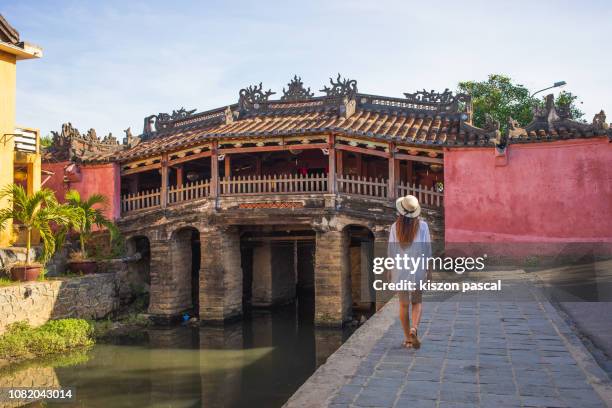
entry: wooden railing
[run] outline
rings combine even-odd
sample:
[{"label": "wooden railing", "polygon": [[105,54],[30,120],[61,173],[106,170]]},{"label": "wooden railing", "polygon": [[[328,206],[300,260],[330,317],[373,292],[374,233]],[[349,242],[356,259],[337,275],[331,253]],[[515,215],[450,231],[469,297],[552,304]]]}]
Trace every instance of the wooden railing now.
[{"label": "wooden railing", "polygon": [[168,204],[181,203],[179,202],[191,201],[202,198],[208,197],[210,194],[210,184],[208,180],[201,180],[178,186],[170,186],[168,190]]},{"label": "wooden railing", "polygon": [[290,175],[241,176],[220,179],[220,195],[248,195],[271,194],[319,193],[327,192],[327,176],[324,174],[312,174],[302,175],[298,174]]},{"label": "wooden railing", "polygon": [[160,189],[156,189],[152,190],[148,190],[137,193],[131,194],[126,195],[122,197],[121,202],[121,209],[123,213],[125,213],[145,209],[149,209],[159,207],[161,206],[161,196]]},{"label": "wooden railing", "polygon": [[[287,194],[322,193],[328,193],[328,178],[326,174],[297,175],[241,176],[219,179],[219,194],[225,196]],[[381,178],[369,178],[360,176],[337,175],[337,193],[385,199],[390,196],[388,180]],[[168,187],[167,198],[168,205],[197,200],[211,196],[211,184],[209,180],[203,180],[178,186]],[[125,213],[146,209],[160,208],[162,204],[160,189],[125,195],[121,199],[121,211]],[[406,183],[400,183],[396,188],[396,196],[411,194],[417,197],[424,207],[443,207],[444,196],[442,192],[438,192],[432,187],[411,185]]]},{"label": "wooden railing", "polygon": [[427,207],[443,207],[443,200],[444,196],[442,192],[435,191],[435,188],[420,185],[418,186],[412,184],[404,183],[400,183],[397,188],[398,196],[413,195],[417,197],[421,205]]},{"label": "wooden railing", "polygon": [[341,175],[337,175],[338,192],[342,193],[373,197],[386,198],[388,189],[388,180],[381,178],[370,178],[361,176]]}]

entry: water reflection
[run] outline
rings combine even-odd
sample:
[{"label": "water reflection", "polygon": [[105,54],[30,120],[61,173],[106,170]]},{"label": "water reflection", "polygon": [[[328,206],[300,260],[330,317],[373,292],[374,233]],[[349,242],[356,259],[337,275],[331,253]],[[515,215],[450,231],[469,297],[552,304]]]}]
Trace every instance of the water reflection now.
[{"label": "water reflection", "polygon": [[[116,339],[115,344],[98,344],[87,353],[88,361],[78,360],[71,366],[53,366],[52,360],[38,364],[38,375],[23,373],[34,381],[34,386],[51,383],[75,388],[78,402],[72,403],[47,403],[51,407],[212,407],[281,406],[312,373],[349,335],[348,331],[313,328],[312,320],[312,304],[303,301],[300,306],[293,305],[269,311],[253,310],[244,321],[223,326],[156,328],[130,339]],[[8,378],[6,372],[0,381]]]}]

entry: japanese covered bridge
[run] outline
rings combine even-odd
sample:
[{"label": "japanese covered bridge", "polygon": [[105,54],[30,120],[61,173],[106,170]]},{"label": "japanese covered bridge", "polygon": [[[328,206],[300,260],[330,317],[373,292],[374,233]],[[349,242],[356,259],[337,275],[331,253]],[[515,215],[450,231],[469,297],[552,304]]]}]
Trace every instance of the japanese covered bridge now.
[{"label": "japanese covered bridge", "polygon": [[453,148],[486,147],[497,165],[507,161],[506,147],[511,143],[603,136],[607,142],[607,126],[575,123],[549,100],[536,114],[534,122],[523,130],[510,121],[508,132],[501,134],[499,123],[491,120],[484,129],[473,126],[471,101],[469,95],[420,91],[397,98],[358,93],[356,81],[336,77],[316,96],[295,76],[277,99],[260,84],[240,90],[238,103],[202,113],[183,109],[145,118],[143,133],[135,138],[128,129],[126,145],[107,154],[116,169],[116,205],[120,207],[119,225],[128,240],[129,250],[145,254],[140,264],[150,275],[150,313],[169,319],[191,309],[204,321],[221,321],[242,315],[243,303],[264,307],[293,300],[299,290],[315,291],[315,323],[337,325],[351,318],[354,309],[371,307],[375,299],[371,291],[371,261],[378,243],[386,243],[388,228],[395,218],[394,198],[410,193],[419,197],[435,240],[444,240],[445,193],[445,155]]}]

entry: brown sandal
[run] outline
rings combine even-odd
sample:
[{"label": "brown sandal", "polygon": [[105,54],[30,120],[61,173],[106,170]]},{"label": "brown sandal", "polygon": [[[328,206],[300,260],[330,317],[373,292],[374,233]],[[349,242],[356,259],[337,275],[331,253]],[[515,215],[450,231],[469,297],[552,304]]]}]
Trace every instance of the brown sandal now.
[{"label": "brown sandal", "polygon": [[421,344],[417,334],[417,328],[413,327],[410,331],[410,337],[411,343],[413,348],[418,349],[419,349]]},{"label": "brown sandal", "polygon": [[409,338],[408,340],[404,340],[402,343],[402,347],[407,348],[411,348],[412,346],[411,340]]}]

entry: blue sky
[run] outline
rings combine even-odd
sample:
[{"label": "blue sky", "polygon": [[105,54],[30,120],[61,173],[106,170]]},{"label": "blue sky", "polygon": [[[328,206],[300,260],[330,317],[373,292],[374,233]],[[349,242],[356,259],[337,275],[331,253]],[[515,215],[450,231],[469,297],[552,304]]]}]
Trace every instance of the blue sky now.
[{"label": "blue sky", "polygon": [[0,0],[0,11],[25,39],[44,48],[44,58],[18,64],[17,123],[40,128],[43,134],[59,129],[67,120],[83,131],[93,126],[99,135],[110,132],[123,138],[123,129],[131,126],[135,134],[142,132],[143,116],[185,107],[205,110],[237,102],[239,88],[262,81],[265,87],[279,92],[294,74],[301,75],[305,84],[318,91],[337,72],[357,80],[360,92],[397,96],[420,89],[454,89],[460,80],[484,80],[489,73],[504,73],[532,89],[539,89],[561,79],[569,82],[565,89],[579,95],[588,120],[603,107],[612,118],[612,56],[608,47],[612,34],[612,3],[606,1],[515,1],[511,2],[469,1],[278,1],[68,1]]}]

